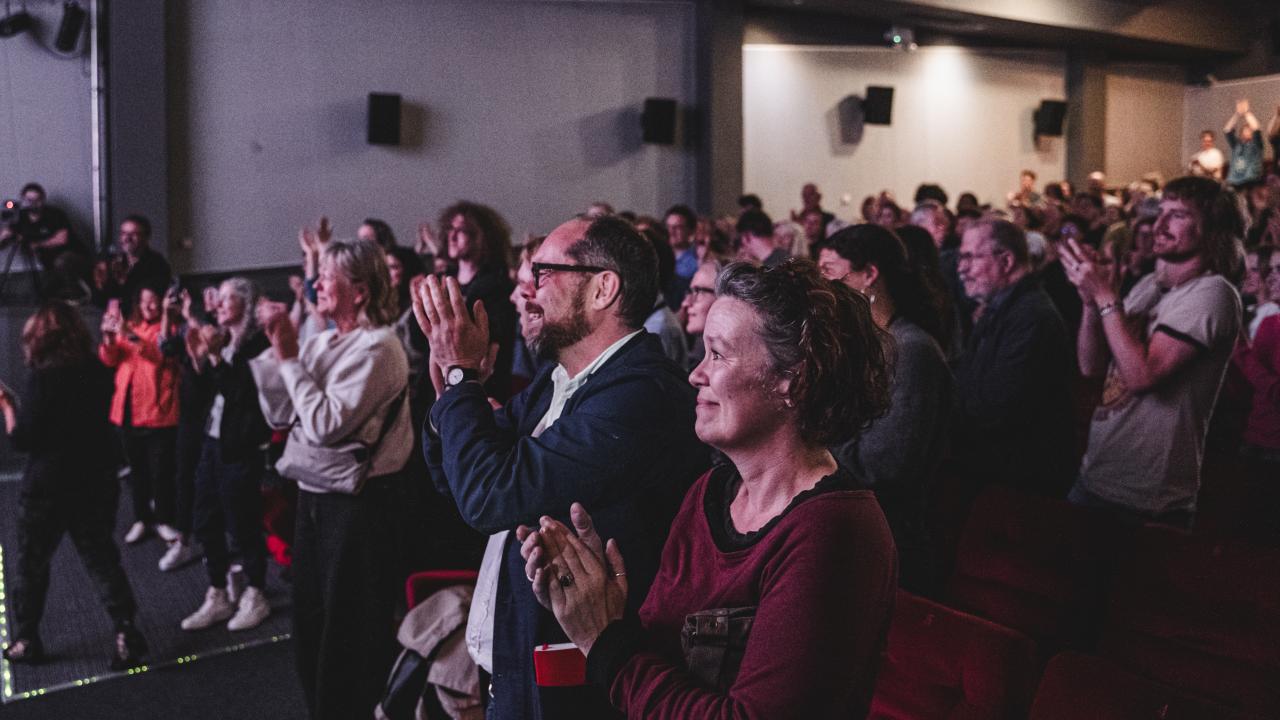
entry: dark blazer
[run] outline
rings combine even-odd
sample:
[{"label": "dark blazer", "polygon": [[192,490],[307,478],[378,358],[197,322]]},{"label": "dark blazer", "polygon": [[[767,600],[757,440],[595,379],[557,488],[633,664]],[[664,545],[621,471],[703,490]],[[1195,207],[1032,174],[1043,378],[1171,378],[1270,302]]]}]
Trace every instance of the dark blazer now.
[{"label": "dark blazer", "polygon": [[1064,497],[1076,471],[1074,444],[1072,390],[1075,377],[1075,355],[1062,320],[1036,274],[1028,275],[997,297],[976,324],[955,367],[958,413],[953,427],[954,449],[962,468],[980,483],[996,482],[1043,494]]},{"label": "dark blazer", "polygon": [[[499,410],[491,410],[481,386],[470,382],[445,392],[433,407],[424,435],[424,451],[435,483],[456,501],[464,519],[479,531],[490,533],[536,523],[544,513],[567,523],[570,503],[580,501],[590,513],[602,537],[616,539],[626,560],[629,585],[628,608],[637,612],[654,577],[670,524],[686,490],[710,465],[708,449],[698,441],[693,430],[695,393],[682,370],[666,358],[656,337],[643,332],[624,345],[569,400],[558,420],[537,438],[530,436],[549,408],[553,392],[552,365],[542,368],[530,386]],[[596,718],[613,716],[603,691],[594,687],[539,689],[535,684],[531,657],[535,644],[566,641],[554,617],[537,604],[526,577],[514,533],[507,541],[495,612],[493,700],[497,718]]]}]

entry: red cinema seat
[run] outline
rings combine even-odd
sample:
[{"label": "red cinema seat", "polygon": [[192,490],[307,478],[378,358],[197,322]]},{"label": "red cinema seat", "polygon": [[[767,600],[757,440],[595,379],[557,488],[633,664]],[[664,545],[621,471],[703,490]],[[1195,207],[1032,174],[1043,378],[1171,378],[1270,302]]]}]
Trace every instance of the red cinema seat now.
[{"label": "red cinema seat", "polygon": [[890,627],[886,657],[879,674],[869,717],[894,720],[963,719],[969,720],[1014,718],[1024,716],[1034,688],[1035,655],[1032,641],[1020,633],[899,590]]},{"label": "red cinema seat", "polygon": [[1078,720],[1083,717],[1092,720],[1262,720],[1262,716],[1231,709],[1213,702],[1185,694],[1169,686],[1139,677],[1122,669],[1110,661],[1073,652],[1066,652],[1053,658],[1047,666],[1034,700],[1029,720]]},{"label": "red cinema seat", "polygon": [[1139,675],[1221,703],[1269,717],[1280,717],[1280,549],[1255,547],[1239,540],[1215,540],[1149,525],[1138,534],[1134,546],[1118,566],[1098,652]]},{"label": "red cinema seat", "polygon": [[1065,501],[1025,494],[994,486],[984,491],[974,506],[962,536],[955,567],[942,598],[949,605],[1025,633],[1036,642],[1045,659],[1063,648],[1087,649],[1092,647],[1100,625],[1109,571],[1118,548],[1125,546],[1126,531],[1112,519],[1092,509],[1077,507]]},{"label": "red cinema seat", "polygon": [[433,593],[450,586],[460,584],[475,585],[479,573],[474,570],[432,570],[416,572],[410,575],[406,581],[406,599],[408,608],[412,608]]}]

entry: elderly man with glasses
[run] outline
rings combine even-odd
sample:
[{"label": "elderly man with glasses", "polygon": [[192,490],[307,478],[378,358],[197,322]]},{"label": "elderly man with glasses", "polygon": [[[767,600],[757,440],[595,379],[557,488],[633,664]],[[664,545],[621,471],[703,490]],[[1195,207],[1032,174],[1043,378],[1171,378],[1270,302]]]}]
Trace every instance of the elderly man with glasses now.
[{"label": "elderly man with glasses", "polygon": [[434,482],[455,500],[466,522],[490,535],[464,638],[475,661],[492,678],[486,692],[489,718],[605,718],[616,716],[602,690],[585,687],[539,687],[535,682],[534,647],[567,640],[552,616],[537,603],[526,578],[519,543],[510,531],[520,525],[536,526],[544,514],[569,524],[569,504],[579,500],[588,509],[601,536],[613,538],[628,551],[629,607],[638,609],[654,577],[665,536],[685,489],[709,466],[709,453],[693,433],[694,395],[682,369],[666,357],[659,342],[641,327],[658,297],[657,260],[652,245],[623,219],[570,220],[553,231],[532,256],[530,279],[521,287],[528,316],[538,327],[528,340],[532,351],[549,360],[530,385],[500,410],[493,411],[481,387],[488,348],[487,316],[480,305],[468,309],[454,280],[426,279],[415,294],[415,313],[430,341],[432,371],[439,395],[424,435],[424,449]]},{"label": "elderly man with glasses", "polygon": [[1031,272],[1025,235],[1019,227],[1003,220],[985,220],[965,231],[959,253],[959,274],[967,296],[976,303],[973,329],[955,369],[958,406],[952,444],[963,475],[971,480],[973,489],[992,482],[1046,495],[1064,496],[1074,476],[1074,437],[1072,431],[1072,386],[1075,379],[1071,346],[1064,324],[1036,274]]}]

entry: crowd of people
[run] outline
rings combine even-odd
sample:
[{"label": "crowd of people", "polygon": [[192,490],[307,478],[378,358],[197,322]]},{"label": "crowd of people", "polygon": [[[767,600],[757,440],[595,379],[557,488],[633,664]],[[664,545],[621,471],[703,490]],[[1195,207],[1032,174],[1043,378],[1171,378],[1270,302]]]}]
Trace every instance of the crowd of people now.
[{"label": "crowd of people", "polygon": [[[447,567],[480,569],[462,638],[481,692],[473,701],[493,718],[859,716],[869,705],[896,588],[936,595],[947,554],[929,514],[944,481],[950,502],[967,503],[992,484],[1099,508],[1124,522],[1194,527],[1210,423],[1218,406],[1247,407],[1237,448],[1255,486],[1256,527],[1275,538],[1280,492],[1280,175],[1270,166],[1237,173],[1237,150],[1260,135],[1245,102],[1227,126],[1233,159],[1218,164],[1202,150],[1189,176],[1113,187],[1097,172],[1082,190],[1026,172],[998,208],[926,182],[905,209],[888,191],[866,198],[856,219],[828,212],[815,183],[802,187],[800,208],[771,216],[756,195],[744,195],[734,216],[702,217],[683,204],[651,217],[600,204],[517,247],[501,214],[476,202],[452,204],[406,248],[383,221],[367,219],[350,240],[336,239],[327,218],[299,232],[303,273],[291,280],[292,298],[264,299],[251,281],[235,276],[194,296],[173,282],[141,216],[120,223],[120,266],[100,268],[85,299],[105,307],[96,350],[80,313],[64,301],[46,303],[27,323],[22,344],[33,375],[19,405],[8,389],[0,397],[10,437],[31,455],[20,511],[21,543],[10,661],[40,658],[39,626],[53,550],[65,531],[84,559],[117,626],[117,664],[136,664],[146,650],[112,533],[120,467],[127,467],[133,514],[125,544],[157,535],[168,544],[160,572],[203,558],[209,590],[181,628],[255,628],[272,612],[263,590],[270,557],[289,559],[298,668],[312,718],[369,717],[394,659],[399,596],[409,570]],[[568,688],[538,685],[533,649],[566,642],[586,655],[585,678]],[[77,453],[59,452],[51,436],[81,437]],[[263,514],[265,486],[288,510]],[[1083,417],[1080,397],[1097,392]]]}]

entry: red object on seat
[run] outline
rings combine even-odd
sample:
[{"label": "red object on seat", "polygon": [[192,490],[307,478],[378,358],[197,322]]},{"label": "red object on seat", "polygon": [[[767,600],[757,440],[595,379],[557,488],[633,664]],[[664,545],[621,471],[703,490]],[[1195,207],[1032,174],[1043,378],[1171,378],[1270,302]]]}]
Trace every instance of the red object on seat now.
[{"label": "red object on seat", "polygon": [[478,576],[478,572],[474,570],[431,570],[416,572],[410,575],[406,581],[406,594],[407,606],[411,609],[434,592],[453,585],[463,584],[474,585]]},{"label": "red object on seat", "polygon": [[1262,720],[1262,716],[1231,709],[1213,702],[1188,695],[1172,687],[1139,677],[1122,669],[1111,661],[1072,652],[1057,655],[1049,662],[1035,697],[1029,720],[1076,720],[1083,718],[1098,720]]},{"label": "red object on seat", "polygon": [[897,594],[884,662],[878,676],[870,714],[871,718],[913,720],[936,718],[994,719],[1018,717],[1026,711],[1034,689],[1036,664],[1033,642],[1023,634],[900,590]]},{"label": "red object on seat", "polygon": [[986,489],[974,506],[962,537],[955,568],[942,597],[947,604],[1027,634],[1036,642],[1044,660],[1062,648],[1091,649],[1100,626],[1107,582],[1115,553],[1127,545],[1128,532],[1111,518],[1096,510],[1075,506],[1062,500],[1030,495],[997,486]]},{"label": "red object on seat", "polygon": [[1143,676],[1222,703],[1270,717],[1280,717],[1280,549],[1255,547],[1238,540],[1216,540],[1149,525],[1138,534],[1134,546],[1118,566],[1107,617],[1098,653]]}]

